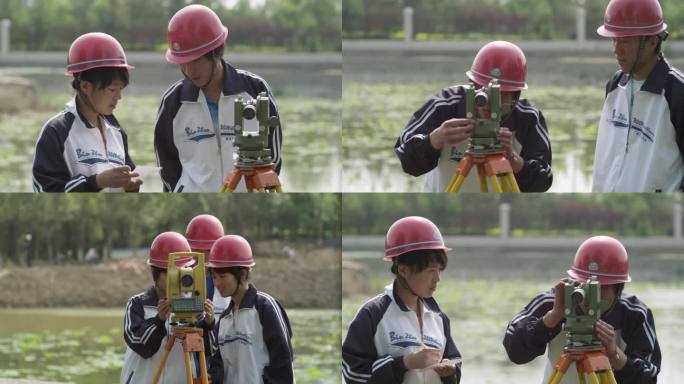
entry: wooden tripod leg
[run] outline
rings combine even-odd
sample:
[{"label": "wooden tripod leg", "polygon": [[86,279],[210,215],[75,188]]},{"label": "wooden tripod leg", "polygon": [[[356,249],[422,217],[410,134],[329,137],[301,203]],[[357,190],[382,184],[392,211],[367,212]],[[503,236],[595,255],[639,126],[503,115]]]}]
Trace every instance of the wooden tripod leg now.
[{"label": "wooden tripod leg", "polygon": [[579,384],[586,384],[586,382],[583,370],[582,369],[582,364],[580,363],[575,363],[578,377]]},{"label": "wooden tripod leg", "polygon": [[184,351],[186,375],[186,380],[187,384],[193,384],[193,371],[191,365],[190,351]]},{"label": "wooden tripod leg", "polygon": [[204,350],[199,352],[200,366],[200,373],[201,383],[204,384],[208,384],[208,376],[206,364],[206,359]]},{"label": "wooden tripod leg", "polygon": [[548,384],[558,384],[567,371],[572,361],[569,355],[563,353],[556,361],[554,365],[553,373],[549,379]]},{"label": "wooden tripod leg", "polygon": [[169,354],[172,349],[176,338],[174,334],[168,338],[163,355],[154,377],[153,376],[152,384],[157,384],[165,367]]},{"label": "wooden tripod leg", "polygon": [[555,367],[548,381],[548,384],[558,384],[564,375],[564,372],[558,371]]},{"label": "wooden tripod leg", "polygon": [[502,193],[502,188],[496,175],[490,175],[489,178],[493,188],[494,192]]},{"label": "wooden tripod leg", "polygon": [[454,174],[451,179],[447,187],[446,192],[458,192],[458,191],[461,187],[465,178],[460,174]]},{"label": "wooden tripod leg", "polygon": [[511,192],[511,187],[507,178],[506,179],[506,175],[502,175],[499,179],[502,187],[502,191],[505,192]]},{"label": "wooden tripod leg", "polygon": [[507,179],[511,187],[511,191],[514,192],[520,193],[520,190],[514,175],[513,173],[507,173],[504,177]]},{"label": "wooden tripod leg", "polygon": [[473,159],[471,156],[467,156],[460,160],[453,176],[447,188],[447,192],[458,192],[460,189],[465,179],[468,175],[473,165]]},{"label": "wooden tripod leg", "polygon": [[224,185],[222,189],[222,192],[233,192],[237,187],[239,183],[242,176],[242,175],[239,169],[234,169],[229,175],[227,179],[224,183]]},{"label": "wooden tripod leg", "polygon": [[486,174],[485,169],[483,164],[479,163],[478,162],[477,167],[478,175],[480,187],[480,191],[483,192],[488,192],[489,189],[488,186],[486,178]]},{"label": "wooden tripod leg", "polygon": [[589,372],[588,374],[591,384],[601,384],[597,375],[596,372]]}]

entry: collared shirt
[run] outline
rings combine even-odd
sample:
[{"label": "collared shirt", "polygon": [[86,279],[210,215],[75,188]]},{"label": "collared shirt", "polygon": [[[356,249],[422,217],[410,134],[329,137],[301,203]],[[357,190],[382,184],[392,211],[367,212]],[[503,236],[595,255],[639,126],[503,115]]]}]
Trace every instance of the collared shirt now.
[{"label": "collared shirt", "polygon": [[394,284],[386,286],[384,293],[364,303],[350,325],[342,347],[343,376],[346,383],[401,383],[406,384],[459,383],[461,375],[461,363],[456,364],[456,371],[453,376],[442,378],[432,369],[408,370],[403,362],[403,356],[416,352],[423,348],[441,349],[443,359],[453,359],[462,357],[451,337],[449,319],[441,310],[433,298],[421,299],[422,309],[420,321],[415,311],[410,310],[401,300],[394,290]]},{"label": "collared shirt", "polygon": [[634,95],[634,100],[630,103],[631,77],[619,70],[608,83],[606,89],[606,97],[599,125],[594,162],[594,170],[592,191],[597,192],[664,192],[681,191],[684,181],[684,74],[662,58],[656,65],[640,88]]},{"label": "collared shirt", "polygon": [[[154,144],[165,192],[220,192],[225,177],[234,169],[235,150],[233,145],[234,137],[234,101],[241,96],[245,101],[253,99],[261,92],[267,92],[271,101],[270,110],[272,115],[278,116],[278,111],[274,96],[265,80],[258,76],[249,72],[236,69],[223,60],[223,91],[217,102],[218,108],[218,124],[214,124],[209,106],[203,91],[195,86],[189,79],[182,79],[171,86],[163,95],[156,122]],[[280,169],[282,137],[281,123],[270,131],[268,141],[278,173]],[[258,131],[258,122],[254,119],[245,121],[245,131]],[[240,190],[245,190],[241,182]]]},{"label": "collared shirt", "polygon": [[[135,165],[129,155],[126,133],[113,115],[99,117],[102,124],[102,131],[91,124],[77,111],[75,97],[66,104],[64,111],[47,121],[42,128],[36,144],[33,166],[33,187],[35,192],[100,192],[95,180],[97,174],[111,168],[127,165],[133,170]],[[123,191],[123,188],[106,188],[101,190],[107,192]]]}]

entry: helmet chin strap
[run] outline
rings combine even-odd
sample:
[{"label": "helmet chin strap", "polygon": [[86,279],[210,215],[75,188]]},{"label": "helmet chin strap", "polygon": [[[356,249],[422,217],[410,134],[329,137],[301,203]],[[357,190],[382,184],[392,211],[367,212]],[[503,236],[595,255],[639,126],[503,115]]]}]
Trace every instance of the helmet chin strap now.
[{"label": "helmet chin strap", "polygon": [[79,78],[79,85],[78,89],[77,94],[78,99],[83,103],[81,104],[94,113],[95,113],[98,118],[101,114],[97,111],[87,95],[80,89],[80,82],[81,80]]},{"label": "helmet chin strap", "polygon": [[398,274],[397,277],[397,281],[401,287],[407,290],[413,295],[417,297],[420,297],[409,285],[405,278],[402,276]]},{"label": "helmet chin strap", "polygon": [[237,293],[239,289],[241,284],[241,280],[238,280],[237,283],[235,290],[228,296],[232,297]]},{"label": "helmet chin strap", "polygon": [[211,74],[209,80],[203,85],[198,88],[202,88],[200,89],[205,90],[213,80],[216,75],[216,71],[217,67],[216,63],[216,59],[212,56],[212,63]]},{"label": "helmet chin strap", "polygon": [[613,300],[608,309],[604,311],[604,314],[607,314],[611,312],[616,305],[621,296],[622,293],[624,289],[624,283],[620,283],[615,293],[615,296]]}]

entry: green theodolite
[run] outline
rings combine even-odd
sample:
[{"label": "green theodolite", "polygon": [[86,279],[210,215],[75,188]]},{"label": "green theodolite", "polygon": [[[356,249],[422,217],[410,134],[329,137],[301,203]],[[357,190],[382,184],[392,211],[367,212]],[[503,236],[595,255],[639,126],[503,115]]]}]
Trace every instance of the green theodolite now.
[{"label": "green theodolite", "polygon": [[[204,254],[196,252],[178,252],[174,253],[170,253],[167,274],[167,296],[170,302],[172,315],[170,323],[184,326],[195,323],[204,311],[204,302],[206,299],[206,279]],[[185,258],[189,256],[196,259],[196,263],[190,267],[177,267],[175,261],[179,258]]]},{"label": "green theodolite", "polygon": [[[497,139],[497,135],[499,131],[502,117],[510,112],[510,105],[501,103],[501,90],[500,86],[496,80],[492,80],[487,87],[483,87],[478,89],[472,86],[467,86],[466,91],[466,117],[474,120],[474,127],[469,146],[468,151],[474,153],[479,154],[500,153],[504,151]],[[489,108],[490,114],[488,118],[480,117],[478,113],[478,108]]]},{"label": "green theodolite", "polygon": [[603,347],[596,335],[595,326],[602,313],[609,308],[610,304],[606,301],[601,299],[600,291],[601,287],[596,276],[592,276],[589,280],[584,283],[568,282],[564,284],[564,293],[565,307],[564,312],[566,320],[564,327],[567,340],[566,349],[574,351],[581,351],[602,349]]},{"label": "green theodolite", "polygon": [[[501,103],[501,88],[496,78],[485,87],[477,89],[473,86],[465,86],[466,106],[466,118],[474,120],[474,127],[465,154],[453,147],[450,154],[450,160],[459,163],[446,189],[447,192],[458,192],[473,166],[476,165],[480,179],[480,189],[484,192],[489,190],[487,180],[492,184],[492,189],[496,192],[520,192],[519,188],[509,161],[504,155],[504,149],[497,138],[500,128],[502,117],[510,112],[510,105]],[[478,108],[485,108],[489,110],[488,117],[482,117],[478,112]]]},{"label": "green theodolite", "polygon": [[[270,116],[270,100],[266,92],[261,92],[256,99],[245,101],[242,97],[238,97],[234,102],[234,119],[235,139],[234,144],[237,149],[238,157],[236,167],[244,168],[268,165],[273,162],[271,150],[268,146],[268,139],[271,129],[275,128],[279,123],[278,116]],[[244,129],[244,121],[256,119],[259,127],[258,132],[249,132]]]}]

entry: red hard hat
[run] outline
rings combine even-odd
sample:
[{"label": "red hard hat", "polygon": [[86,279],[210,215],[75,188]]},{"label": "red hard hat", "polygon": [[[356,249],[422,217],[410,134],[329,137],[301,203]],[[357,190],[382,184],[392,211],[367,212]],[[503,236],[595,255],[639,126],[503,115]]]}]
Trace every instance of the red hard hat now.
[{"label": "red hard hat", "polygon": [[604,18],[604,24],[597,29],[597,33],[604,37],[648,36],[658,34],[666,30],[667,26],[664,22],[661,6],[657,0],[611,0],[607,7]]},{"label": "red hard hat", "polygon": [[623,245],[617,240],[608,236],[596,236],[588,239],[581,244],[576,253],[572,267],[567,272],[569,276],[576,280],[583,282],[587,280],[592,276],[597,276],[599,284],[606,285],[628,282],[631,281],[628,271],[628,255]]},{"label": "red hard hat", "polygon": [[[168,269],[168,254],[176,252],[191,252],[190,246],[185,238],[180,233],[174,232],[163,232],[155,237],[150,248],[149,257],[146,264],[164,269]],[[194,263],[194,259],[191,257],[182,257],[176,259],[176,267],[182,267],[189,266]]]},{"label": "red hard hat", "polygon": [[189,223],[186,229],[185,236],[192,249],[204,251],[210,250],[215,241],[216,240],[224,235],[224,229],[219,219],[212,215],[206,214],[200,214],[202,215],[195,216]]},{"label": "red hard hat", "polygon": [[467,77],[473,82],[482,86],[488,86],[491,80],[497,79],[502,91],[517,91],[527,89],[526,79],[527,69],[525,56],[522,50],[516,45],[512,43],[504,41],[495,41],[487,44],[479,50],[473,62],[470,70],[466,72]]},{"label": "red hard hat", "polygon": [[119,42],[113,37],[105,33],[94,32],[82,35],[75,40],[70,47],[67,59],[67,70],[66,75],[71,75],[94,68],[103,67],[113,67],[131,69],[135,67],[128,65],[126,57],[123,49]]},{"label": "red hard hat", "polygon": [[218,16],[209,8],[202,5],[194,4],[187,6],[176,12],[169,22],[167,34],[168,46],[166,53],[166,60],[171,63],[176,64],[182,64],[192,61],[217,48],[223,45],[228,35],[228,29],[221,22]]},{"label": "red hard hat", "polygon": [[236,235],[227,235],[217,239],[211,249],[206,266],[214,268],[237,267],[251,267],[255,265],[251,248],[247,240],[240,236]]},{"label": "red hard hat", "polygon": [[417,216],[409,216],[398,220],[392,224],[387,233],[385,241],[385,260],[390,260],[400,255],[414,250],[427,249],[442,250],[446,252],[452,250],[446,247],[439,229],[429,220],[425,218]]}]

